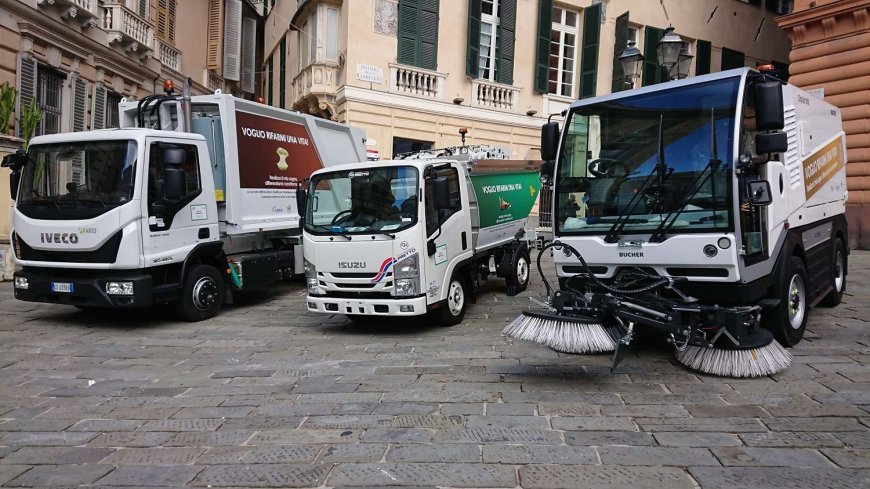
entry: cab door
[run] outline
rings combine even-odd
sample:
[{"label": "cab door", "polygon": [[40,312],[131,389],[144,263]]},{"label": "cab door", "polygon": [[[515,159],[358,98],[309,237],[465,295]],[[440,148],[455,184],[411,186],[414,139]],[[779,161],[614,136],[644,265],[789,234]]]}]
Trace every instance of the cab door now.
[{"label": "cab door", "polygon": [[[213,193],[213,178],[210,172],[203,172],[203,162],[208,160],[207,151],[203,144],[193,141],[168,141],[149,138],[146,142],[146,187],[143,200],[143,248],[146,267],[183,262],[192,248],[199,243],[218,240],[217,208]],[[182,170],[184,175],[183,189],[178,196],[172,194],[166,183],[168,172]]]}]

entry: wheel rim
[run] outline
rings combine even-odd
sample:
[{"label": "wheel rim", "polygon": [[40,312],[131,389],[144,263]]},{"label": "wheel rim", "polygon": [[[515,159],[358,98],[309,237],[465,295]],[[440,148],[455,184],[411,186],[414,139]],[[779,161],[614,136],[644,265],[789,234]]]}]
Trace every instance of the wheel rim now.
[{"label": "wheel rim", "polygon": [[845,267],[842,252],[838,250],[835,258],[834,283],[836,291],[839,292],[843,290],[845,271]]},{"label": "wheel rim", "polygon": [[464,292],[460,283],[454,280],[451,283],[449,288],[447,301],[449,310],[453,316],[457,316],[461,313],[464,306]]},{"label": "wheel rim", "polygon": [[804,280],[800,275],[796,274],[792,278],[789,287],[788,297],[789,319],[792,328],[798,330],[802,325],[806,309],[806,296]]},{"label": "wheel rim", "polygon": [[216,303],[218,295],[218,290],[216,282],[210,277],[201,277],[196,283],[193,288],[193,303],[196,308],[200,310],[206,310],[213,306]]},{"label": "wheel rim", "polygon": [[528,261],[523,256],[518,259],[516,270],[517,278],[520,284],[524,284],[528,280],[529,274],[529,266]]}]

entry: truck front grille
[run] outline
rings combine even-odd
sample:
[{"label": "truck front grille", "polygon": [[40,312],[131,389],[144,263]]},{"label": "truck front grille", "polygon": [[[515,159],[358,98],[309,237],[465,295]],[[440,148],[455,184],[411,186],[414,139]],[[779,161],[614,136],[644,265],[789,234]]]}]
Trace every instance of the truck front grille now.
[{"label": "truck front grille", "polygon": [[103,245],[95,250],[89,251],[61,250],[43,250],[35,249],[30,246],[19,236],[15,234],[12,241],[15,247],[15,253],[18,258],[22,260],[50,262],[81,263],[115,263],[122,238],[122,231],[119,231]]}]

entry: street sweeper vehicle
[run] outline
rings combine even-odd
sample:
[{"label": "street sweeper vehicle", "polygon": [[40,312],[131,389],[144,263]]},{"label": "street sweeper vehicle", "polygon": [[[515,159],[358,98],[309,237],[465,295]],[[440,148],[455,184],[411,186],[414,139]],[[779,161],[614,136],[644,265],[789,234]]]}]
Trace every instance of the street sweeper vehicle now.
[{"label": "street sweeper vehicle", "polygon": [[567,110],[561,132],[555,122],[542,128],[542,153],[554,163],[543,165],[543,174],[554,179],[554,241],[544,248],[552,253],[559,285],[545,281],[548,297],[542,311],[526,311],[505,329],[505,335],[542,344],[561,351],[580,353],[614,351],[613,367],[641,327],[657,330],[676,347],[676,359],[694,370],[725,376],[745,377],[771,374],[788,368],[791,354],[780,345],[794,346],[803,338],[810,307],[838,305],[846,287],[847,251],[845,140],[838,108],[763,71],[738,69],[577,101]]},{"label": "street sweeper vehicle", "polygon": [[420,157],[363,164],[344,165],[317,171],[312,175],[306,194],[296,194],[306,201],[297,207],[305,209],[303,235],[308,294],[306,300],[308,310],[328,314],[344,314],[354,319],[377,317],[419,316],[431,312],[441,324],[452,325],[460,323],[478,285],[490,276],[505,277],[509,295],[525,290],[529,280],[530,261],[524,229],[540,188],[539,173],[525,161],[513,160],[472,161],[458,154],[449,159]]},{"label": "street sweeper vehicle", "polygon": [[119,104],[121,129],[67,133],[35,137],[26,151],[8,156],[3,162],[13,170],[11,184],[14,199],[12,240],[16,262],[22,268],[14,274],[15,298],[26,301],[67,304],[83,309],[143,307],[158,303],[172,303],[186,320],[201,320],[214,316],[231,293],[261,289],[303,271],[299,222],[295,193],[300,183],[316,169],[334,164],[365,160],[364,134],[360,129],[218,93],[198,96],[156,95]]}]

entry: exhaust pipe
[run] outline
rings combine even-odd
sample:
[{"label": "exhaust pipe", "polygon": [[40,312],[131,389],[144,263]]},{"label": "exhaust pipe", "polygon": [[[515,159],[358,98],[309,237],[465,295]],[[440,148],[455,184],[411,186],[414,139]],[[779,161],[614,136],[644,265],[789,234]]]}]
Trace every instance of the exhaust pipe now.
[{"label": "exhaust pipe", "polygon": [[191,85],[191,80],[188,76],[184,83],[181,102],[182,116],[182,132],[191,132],[192,126],[192,114],[190,89]]}]

